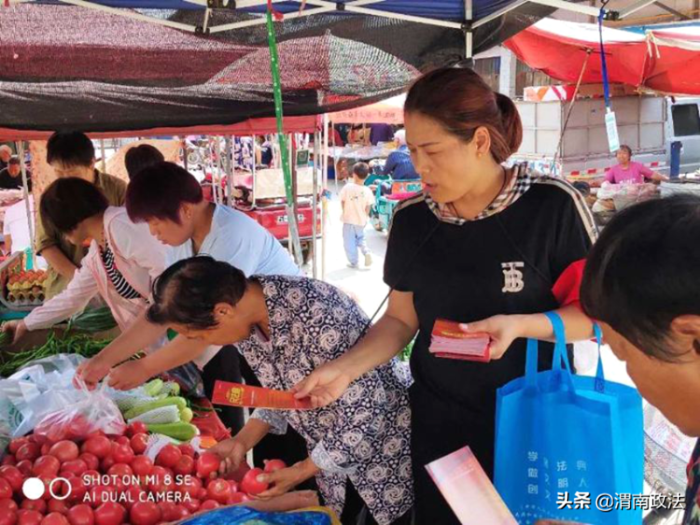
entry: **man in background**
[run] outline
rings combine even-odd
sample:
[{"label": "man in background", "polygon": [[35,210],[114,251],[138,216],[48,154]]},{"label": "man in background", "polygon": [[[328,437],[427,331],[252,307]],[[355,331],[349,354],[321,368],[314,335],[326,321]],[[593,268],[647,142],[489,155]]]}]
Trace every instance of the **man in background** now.
[{"label": "man in background", "polygon": [[[9,190],[16,189],[22,189],[23,185],[22,178],[20,160],[16,157],[11,157],[6,167],[0,170],[0,189],[5,189]],[[28,188],[30,192],[32,188],[31,181],[31,175],[29,171],[27,171],[27,178]]]}]

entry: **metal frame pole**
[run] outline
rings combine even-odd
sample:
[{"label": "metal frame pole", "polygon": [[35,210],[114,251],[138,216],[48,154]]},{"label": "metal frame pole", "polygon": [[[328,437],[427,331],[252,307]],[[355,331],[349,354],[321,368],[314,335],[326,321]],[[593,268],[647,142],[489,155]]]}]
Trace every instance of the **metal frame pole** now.
[{"label": "metal frame pole", "polygon": [[35,240],[35,232],[33,220],[33,215],[29,199],[29,195],[27,171],[25,163],[25,155],[24,144],[21,140],[16,142],[16,146],[20,163],[23,187],[23,195],[25,202],[29,231],[31,242],[31,256],[32,268],[36,270],[36,256],[34,244]]}]

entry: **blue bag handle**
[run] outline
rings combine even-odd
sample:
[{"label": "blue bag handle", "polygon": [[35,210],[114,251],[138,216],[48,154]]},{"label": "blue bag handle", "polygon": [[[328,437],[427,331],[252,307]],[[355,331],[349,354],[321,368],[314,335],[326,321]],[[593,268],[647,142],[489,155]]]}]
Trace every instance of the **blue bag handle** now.
[{"label": "blue bag handle", "polygon": [[[561,372],[566,378],[566,382],[574,392],[575,388],[573,381],[571,368],[566,347],[566,343],[565,326],[560,316],[555,312],[548,312],[544,314],[549,320],[552,325],[555,338],[555,348],[553,360],[552,370]],[[526,387],[535,389],[537,385],[538,341],[534,339],[528,339],[527,343],[526,358]],[[564,369],[562,369],[562,361],[564,364]]]},{"label": "blue bag handle", "polygon": [[601,351],[602,341],[602,332],[599,325],[597,323],[593,323],[593,327],[596,339],[598,352],[598,361],[596,374],[595,381],[595,390],[599,392],[605,392],[605,378],[602,357]]}]

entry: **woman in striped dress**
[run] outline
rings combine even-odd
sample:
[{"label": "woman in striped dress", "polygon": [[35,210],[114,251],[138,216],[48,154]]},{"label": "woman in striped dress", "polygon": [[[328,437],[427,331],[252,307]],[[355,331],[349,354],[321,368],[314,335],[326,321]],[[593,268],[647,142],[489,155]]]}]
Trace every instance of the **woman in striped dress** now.
[{"label": "woman in striped dress", "polygon": [[68,287],[61,293],[30,313],[24,320],[8,322],[3,325],[3,331],[13,332],[15,341],[19,340],[26,332],[50,327],[82,311],[94,297],[99,295],[110,308],[120,329],[125,330],[146,310],[152,283],[166,268],[165,247],[151,236],[147,225],[132,223],[127,214],[125,208],[111,207],[103,194],[94,184],[78,178],[57,179],[47,189],[41,198],[40,211],[43,219],[55,224],[68,241],[78,246],[90,242],[89,251]]}]

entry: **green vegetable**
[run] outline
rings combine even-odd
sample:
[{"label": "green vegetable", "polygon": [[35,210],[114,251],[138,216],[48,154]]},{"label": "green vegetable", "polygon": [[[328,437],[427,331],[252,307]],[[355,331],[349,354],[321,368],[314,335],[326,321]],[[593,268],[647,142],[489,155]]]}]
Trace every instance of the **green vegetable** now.
[{"label": "green vegetable", "polygon": [[186,408],[181,410],[179,415],[181,420],[188,423],[191,422],[194,416],[193,412],[190,408]]},{"label": "green vegetable", "polygon": [[195,426],[189,423],[183,422],[177,422],[179,423],[159,424],[148,424],[147,427],[149,432],[161,434],[182,441],[188,441],[197,435],[197,430]]},{"label": "green vegetable", "polygon": [[7,377],[35,361],[63,353],[80,355],[86,358],[90,358],[96,355],[111,342],[111,339],[95,340],[90,336],[85,334],[75,334],[61,338],[52,332],[44,345],[19,352],[5,352],[0,355],[2,359],[0,366],[0,376]]},{"label": "green vegetable", "polygon": [[68,332],[72,329],[87,332],[98,332],[110,330],[118,326],[109,307],[102,307],[87,310],[70,320],[68,326]]},{"label": "green vegetable", "polygon": [[160,394],[163,388],[164,382],[160,379],[154,379],[144,385],[144,393],[150,397],[154,397]]},{"label": "green vegetable", "polygon": [[171,405],[153,409],[146,412],[131,419],[128,419],[129,423],[136,421],[142,422],[148,424],[156,424],[175,423],[180,421],[181,419],[180,411],[177,406]]},{"label": "green vegetable", "polygon": [[167,395],[176,396],[180,395],[180,390],[181,392],[180,386],[177,382],[171,381],[167,381],[169,382],[166,382],[163,388],[163,392],[167,393]]},{"label": "green vegetable", "polygon": [[125,419],[133,419],[151,410],[162,407],[169,406],[176,406],[178,410],[181,410],[188,407],[185,399],[178,397],[168,397],[168,398],[151,401],[147,401],[136,405],[124,414]]},{"label": "green vegetable", "polygon": [[4,346],[9,345],[13,342],[12,341],[8,332],[0,332],[0,346]]},{"label": "green vegetable", "polygon": [[398,358],[402,361],[409,361],[409,360],[411,356],[415,340],[409,343],[401,353]]}]

